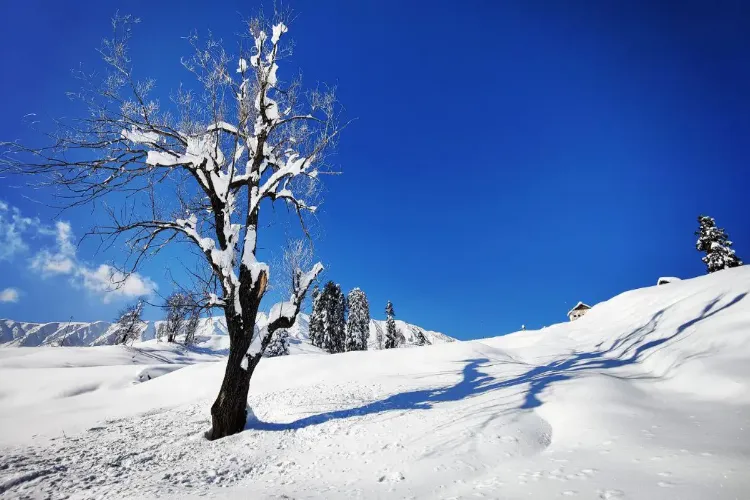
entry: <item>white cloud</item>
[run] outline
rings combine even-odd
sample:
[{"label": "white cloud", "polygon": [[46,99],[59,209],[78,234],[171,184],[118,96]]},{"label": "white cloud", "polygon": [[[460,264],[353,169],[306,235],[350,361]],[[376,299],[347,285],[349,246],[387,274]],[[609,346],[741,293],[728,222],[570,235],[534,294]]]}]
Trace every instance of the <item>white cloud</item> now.
[{"label": "white cloud", "polygon": [[12,288],[6,288],[0,292],[0,302],[5,303],[14,303],[18,302],[19,298],[19,293],[18,289]]},{"label": "white cloud", "polygon": [[[53,226],[43,224],[36,218],[23,217],[18,209],[0,201],[0,260],[9,260],[18,253],[28,250],[28,245],[22,236],[31,236],[56,237],[54,246],[40,248],[29,260],[29,268],[37,273],[42,278],[58,275],[68,275],[72,284],[77,287],[82,287],[100,297],[105,304],[114,300],[152,295],[158,286],[150,279],[137,273],[127,275],[107,264],[91,265],[78,259],[72,228],[69,222],[59,221]],[[13,302],[18,300],[18,291],[10,288],[3,291],[9,293],[7,301],[3,296],[2,301]]]},{"label": "white cloud", "polygon": [[127,275],[106,264],[102,264],[95,269],[83,267],[79,268],[77,272],[80,276],[83,287],[93,293],[101,294],[102,300],[107,303],[115,299],[124,298],[132,298],[151,295],[156,290],[157,286],[152,280],[137,273],[132,273]]},{"label": "white cloud", "polygon": [[71,226],[68,222],[58,221],[55,226],[55,233],[57,244],[57,249],[53,252],[48,249],[42,249],[31,259],[30,264],[31,269],[40,271],[44,277],[57,274],[72,274],[75,270],[76,248],[72,241],[73,238]]},{"label": "white cloud", "polygon": [[23,233],[40,225],[38,219],[34,219],[21,216],[20,211],[14,207],[10,207],[7,203],[0,201],[0,260],[11,260],[16,254],[27,250],[28,246],[24,240]]}]

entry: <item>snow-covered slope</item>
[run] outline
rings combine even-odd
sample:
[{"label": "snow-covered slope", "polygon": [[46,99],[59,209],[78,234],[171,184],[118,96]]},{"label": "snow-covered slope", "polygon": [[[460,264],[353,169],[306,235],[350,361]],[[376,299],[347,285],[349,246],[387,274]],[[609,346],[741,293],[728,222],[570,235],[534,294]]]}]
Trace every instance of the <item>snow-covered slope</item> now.
[{"label": "snow-covered slope", "polygon": [[[0,346],[22,346],[26,347],[47,346],[106,346],[115,344],[117,333],[112,323],[101,321],[92,323],[72,322],[30,323],[0,318]],[[197,334],[199,346],[220,350],[228,350],[228,342],[226,324],[222,317],[201,318]],[[308,333],[309,317],[305,314],[301,314],[296,323],[290,331],[291,347],[290,353],[321,352],[310,344]],[[415,331],[422,331],[428,344],[451,342],[456,340],[439,332],[429,331],[408,323],[397,320],[397,328],[404,334],[406,346],[418,344]],[[138,342],[146,342],[156,338],[156,330],[161,322],[143,322]],[[370,327],[370,336],[368,345],[370,349],[377,349],[377,329],[385,330],[385,321],[371,320]],[[268,321],[265,313],[259,313],[258,322],[260,327]]]},{"label": "snow-covered slope", "polygon": [[[223,363],[196,363],[149,380],[132,380],[135,372],[150,366],[150,356],[166,367],[174,354],[136,348],[111,347],[59,349],[0,349],[0,496],[25,497],[182,498],[203,495],[219,498],[417,498],[740,499],[750,498],[750,297],[750,266],[629,292],[597,305],[578,321],[495,338],[406,349],[284,357],[262,360],[252,381],[249,402],[254,411],[244,433],[210,443],[201,437],[210,424],[209,409],[224,373]],[[94,353],[101,349],[108,366],[92,366]]]},{"label": "snow-covered slope", "polygon": [[[426,340],[426,345],[430,345],[451,342],[457,340],[442,333],[423,329],[400,320],[395,320],[397,331],[401,333],[404,337],[404,345],[408,346],[415,345],[419,345],[420,343],[417,337],[417,332],[421,332]],[[372,350],[380,347],[378,340],[378,335],[385,340],[386,328],[386,320],[371,320],[368,341],[368,349]]]}]

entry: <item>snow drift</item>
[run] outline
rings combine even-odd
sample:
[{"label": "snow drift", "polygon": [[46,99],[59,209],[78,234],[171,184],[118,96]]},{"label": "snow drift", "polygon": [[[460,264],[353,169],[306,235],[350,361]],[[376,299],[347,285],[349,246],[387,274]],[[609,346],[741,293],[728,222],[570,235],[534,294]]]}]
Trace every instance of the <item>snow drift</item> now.
[{"label": "snow drift", "polygon": [[12,497],[94,497],[181,498],[204,495],[220,498],[462,498],[736,499],[750,497],[750,319],[750,268],[744,267],[683,281],[631,291],[596,305],[579,321],[483,340],[447,343],[420,348],[272,358],[261,362],[252,383],[249,402],[255,412],[243,433],[210,443],[200,436],[209,424],[209,408],[221,380],[224,364],[197,362],[154,379],[133,380],[150,367],[185,363],[175,358],[185,354],[154,342],[142,348],[121,347],[0,349],[0,493]]}]

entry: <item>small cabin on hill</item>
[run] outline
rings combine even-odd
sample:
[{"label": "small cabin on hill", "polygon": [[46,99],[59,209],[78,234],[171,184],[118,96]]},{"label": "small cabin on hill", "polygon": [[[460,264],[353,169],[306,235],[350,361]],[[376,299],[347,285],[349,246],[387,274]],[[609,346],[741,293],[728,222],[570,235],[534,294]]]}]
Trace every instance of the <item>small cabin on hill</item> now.
[{"label": "small cabin on hill", "polygon": [[574,307],[567,313],[570,321],[573,321],[581,317],[592,307],[579,301],[575,307]]},{"label": "small cabin on hill", "polygon": [[681,281],[680,278],[674,277],[660,277],[657,282],[657,286],[662,285],[668,284],[674,282]]}]

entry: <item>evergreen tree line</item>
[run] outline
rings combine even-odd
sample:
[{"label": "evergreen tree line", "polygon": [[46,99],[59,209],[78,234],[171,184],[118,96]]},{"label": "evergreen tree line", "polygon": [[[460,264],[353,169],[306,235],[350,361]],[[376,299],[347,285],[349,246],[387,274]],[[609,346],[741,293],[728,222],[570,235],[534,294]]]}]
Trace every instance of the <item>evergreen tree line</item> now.
[{"label": "evergreen tree line", "polygon": [[[331,353],[367,350],[370,325],[370,309],[366,294],[360,288],[355,288],[345,296],[339,284],[329,280],[321,289],[317,286],[313,289],[312,298],[313,302],[309,328],[310,341],[313,345]],[[376,337],[376,344],[378,349],[399,347],[404,341],[404,337],[396,326],[393,304],[389,301],[386,307],[387,322],[385,335],[378,329]]]}]

